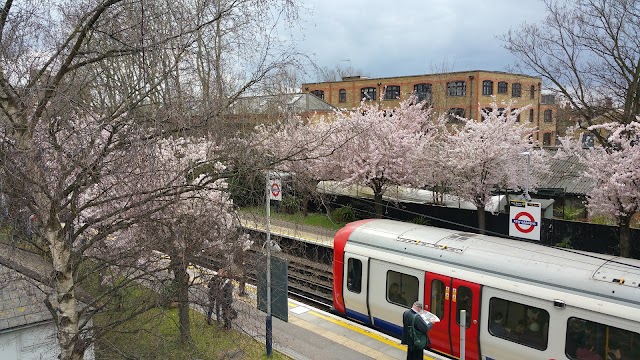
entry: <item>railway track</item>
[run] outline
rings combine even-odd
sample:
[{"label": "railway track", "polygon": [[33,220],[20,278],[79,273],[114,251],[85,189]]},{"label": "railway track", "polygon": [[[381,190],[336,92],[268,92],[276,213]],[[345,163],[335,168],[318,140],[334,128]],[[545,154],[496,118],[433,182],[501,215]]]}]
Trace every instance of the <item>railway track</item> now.
[{"label": "railway track", "polygon": [[[284,253],[278,253],[276,256],[287,261],[288,275],[288,295],[292,298],[317,308],[324,310],[328,310],[332,304],[332,270],[330,265],[309,260],[302,257]],[[255,248],[250,250],[245,259],[245,275],[247,283],[257,285],[257,271],[262,267],[258,264],[265,259],[262,254],[260,248]],[[217,269],[221,267],[221,262],[213,259],[201,259],[197,264],[212,270]]]},{"label": "railway track", "polygon": [[[278,257],[287,261],[288,275],[288,293],[290,297],[318,308],[327,309],[332,305],[332,273],[330,265],[316,263],[301,257],[288,254],[277,254]],[[257,262],[264,259],[260,252],[254,252],[250,257],[253,261],[252,266],[247,266],[247,279],[249,283],[257,284],[256,268],[258,270]]]}]

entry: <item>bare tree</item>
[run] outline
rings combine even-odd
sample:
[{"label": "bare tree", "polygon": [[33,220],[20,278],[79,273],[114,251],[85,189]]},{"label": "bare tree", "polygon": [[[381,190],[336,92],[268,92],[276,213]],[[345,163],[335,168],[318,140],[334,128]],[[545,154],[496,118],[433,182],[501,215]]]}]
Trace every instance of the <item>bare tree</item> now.
[{"label": "bare tree", "polygon": [[[541,24],[523,24],[519,30],[511,30],[501,37],[505,48],[521,60],[520,69],[532,71],[542,77],[551,89],[568,100],[572,107],[584,120],[581,126],[585,129],[594,124],[593,120],[602,115],[605,122],[631,123],[640,112],[640,2],[636,0],[573,0],[567,1],[545,0],[547,16]],[[599,132],[592,131],[601,144],[608,146],[607,137]],[[612,111],[606,104],[611,102],[619,110]]]},{"label": "bare tree", "polygon": [[[118,251],[109,248],[109,240],[126,238],[123,234],[165,210],[178,198],[201,189],[203,185],[186,182],[198,163],[168,170],[161,160],[157,142],[180,131],[194,133],[210,117],[223,111],[219,102],[203,109],[193,106],[206,95],[195,73],[199,35],[209,39],[223,17],[232,12],[240,12],[247,18],[264,19],[258,10],[274,5],[282,13],[296,10],[293,1],[238,0],[226,2],[224,8],[211,10],[209,1],[186,5],[169,1],[102,0],[53,3],[38,0],[21,3],[6,0],[0,15],[0,50],[4,59],[0,68],[0,146],[2,191],[17,210],[23,211],[32,219],[33,233],[29,246],[34,247],[52,264],[55,293],[46,300],[57,325],[61,359],[80,359],[91,344],[127,319],[119,317],[100,329],[90,325],[94,314],[110,307],[118,290],[139,280],[150,281],[161,268],[140,264],[141,247],[129,242]],[[277,43],[270,24],[262,23],[261,28],[269,38],[254,37],[256,45],[263,45],[254,57],[246,56],[250,45],[235,57],[252,61],[221,68],[218,79],[234,79],[232,90],[224,96],[225,104],[269,75],[293,55]],[[89,283],[93,272],[113,272],[113,285],[85,306],[78,304],[76,290]],[[141,301],[126,316],[134,316],[153,306],[154,302]],[[213,165],[235,148],[205,154]],[[242,44],[251,34],[244,33],[235,43],[216,51],[222,54]],[[221,170],[212,171],[209,182],[229,174]],[[202,68],[212,69],[210,57],[201,57]]]},{"label": "bare tree", "polygon": [[333,68],[327,67],[318,67],[317,70],[319,80],[328,82],[335,81],[341,81],[344,77],[361,76],[367,76],[367,73],[361,69],[352,67],[350,60],[343,60],[348,63],[348,65],[338,64]]}]

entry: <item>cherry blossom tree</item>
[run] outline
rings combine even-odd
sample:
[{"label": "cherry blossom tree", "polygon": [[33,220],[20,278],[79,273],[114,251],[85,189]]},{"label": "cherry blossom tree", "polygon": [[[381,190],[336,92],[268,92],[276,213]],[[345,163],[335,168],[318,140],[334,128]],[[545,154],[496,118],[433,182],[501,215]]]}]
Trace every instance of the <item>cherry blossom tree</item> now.
[{"label": "cherry blossom tree", "polygon": [[[494,101],[491,110],[481,109],[483,120],[479,122],[474,120],[461,118],[465,124],[459,129],[454,129],[445,142],[447,167],[444,172],[450,174],[450,180],[455,193],[461,198],[471,202],[477,207],[478,223],[479,231],[484,234],[485,226],[485,206],[490,202],[492,194],[499,189],[521,190],[527,182],[527,158],[521,155],[524,152],[530,152],[532,169],[531,174],[539,173],[545,170],[545,162],[541,161],[544,155],[542,151],[536,151],[529,137],[537,130],[530,128],[527,124],[517,123],[517,116],[528,107],[513,109],[511,103],[500,106]],[[531,188],[535,187],[537,180],[532,177],[529,181]]]},{"label": "cherry blossom tree", "polygon": [[[163,169],[155,169],[154,176],[147,179],[145,187],[151,189],[173,183],[176,188],[183,186],[193,186],[195,190],[176,193],[173,197],[154,199],[147,204],[151,214],[131,227],[128,231],[116,234],[115,241],[107,241],[108,248],[113,249],[123,245],[127,248],[134,244],[139,249],[147,249],[146,254],[154,254],[154,250],[162,251],[171,258],[167,269],[173,274],[173,283],[171,288],[175,293],[178,304],[181,341],[185,344],[191,341],[189,314],[190,305],[189,288],[192,284],[188,271],[188,267],[204,256],[227,258],[225,263],[228,268],[233,261],[233,254],[248,249],[249,241],[241,232],[240,223],[228,193],[226,180],[218,178],[219,174],[225,173],[226,167],[219,163],[209,164],[206,159],[212,156],[207,150],[207,140],[177,138],[162,140],[158,144],[158,162]],[[183,178],[175,178],[174,174],[183,173],[183,169],[191,169],[191,173]],[[189,180],[195,173],[205,171],[194,180]]]},{"label": "cherry blossom tree", "polygon": [[381,109],[376,105],[362,102],[359,108],[351,112],[337,112],[332,120],[345,131],[338,133],[342,144],[329,156],[319,161],[317,170],[319,178],[338,180],[346,185],[357,184],[367,186],[373,190],[376,216],[382,217],[382,197],[389,186],[418,184],[420,177],[415,165],[423,156],[424,148],[429,141],[429,129],[433,126],[431,122],[431,109],[427,108],[424,102],[418,102],[413,96],[401,102],[397,109]]},{"label": "cherry blossom tree", "polygon": [[561,156],[567,154],[578,155],[578,159],[586,166],[585,175],[594,180],[594,185],[587,194],[587,207],[591,215],[598,214],[613,217],[619,226],[619,234],[620,256],[630,257],[630,220],[640,209],[640,173],[637,169],[640,162],[640,148],[638,144],[640,137],[640,122],[634,121],[628,124],[610,123],[591,126],[589,131],[597,131],[604,134],[608,134],[606,140],[610,147],[597,146],[592,148],[583,148],[580,142],[568,136],[562,140],[564,152]]}]

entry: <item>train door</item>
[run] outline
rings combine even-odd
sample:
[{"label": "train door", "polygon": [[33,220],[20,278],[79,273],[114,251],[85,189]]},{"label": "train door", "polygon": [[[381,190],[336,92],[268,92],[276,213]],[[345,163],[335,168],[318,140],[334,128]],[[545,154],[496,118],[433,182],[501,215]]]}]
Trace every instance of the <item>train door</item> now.
[{"label": "train door", "polygon": [[425,283],[425,309],[436,315],[442,320],[433,326],[429,334],[432,349],[456,357],[460,357],[460,310],[466,310],[466,342],[465,347],[466,359],[479,359],[478,348],[479,330],[480,290],[480,285],[462,280],[432,273],[427,273]]},{"label": "train door", "polygon": [[343,294],[346,312],[347,316],[366,324],[371,324],[369,308],[368,289],[369,265],[369,259],[366,257],[345,253],[344,265],[345,267],[343,270],[346,275],[343,285]]}]

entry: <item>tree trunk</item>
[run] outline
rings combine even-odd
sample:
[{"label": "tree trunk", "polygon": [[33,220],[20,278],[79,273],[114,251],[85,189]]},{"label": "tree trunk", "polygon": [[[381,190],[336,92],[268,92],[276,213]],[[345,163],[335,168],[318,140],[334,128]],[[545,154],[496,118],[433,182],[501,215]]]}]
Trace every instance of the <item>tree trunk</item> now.
[{"label": "tree trunk", "polygon": [[308,207],[309,199],[310,197],[306,191],[304,191],[302,197],[302,206],[303,216],[306,218],[308,215]]},{"label": "tree trunk", "polygon": [[184,344],[191,342],[190,328],[189,297],[189,276],[187,270],[187,264],[180,262],[173,267],[174,279],[177,292],[178,308],[179,315],[180,337],[181,343]]},{"label": "tree trunk", "polygon": [[619,236],[620,256],[629,258],[631,256],[630,251],[630,223],[631,217],[621,217],[619,223]]},{"label": "tree trunk", "polygon": [[486,213],[484,209],[484,207],[478,207],[477,213],[479,234],[485,234],[485,227]]},{"label": "tree trunk", "polygon": [[84,355],[85,349],[82,345],[82,340],[78,338],[79,321],[77,305],[74,289],[75,284],[74,281],[71,249],[67,241],[63,238],[62,231],[60,231],[60,224],[56,224],[47,226],[45,233],[51,251],[54,274],[54,278],[55,298],[49,299],[55,312],[53,315],[58,329],[58,343],[60,347],[60,360],[81,360]]},{"label": "tree trunk", "polygon": [[375,209],[375,213],[377,218],[382,218],[383,213],[382,194],[381,192],[375,192],[374,195]]}]

